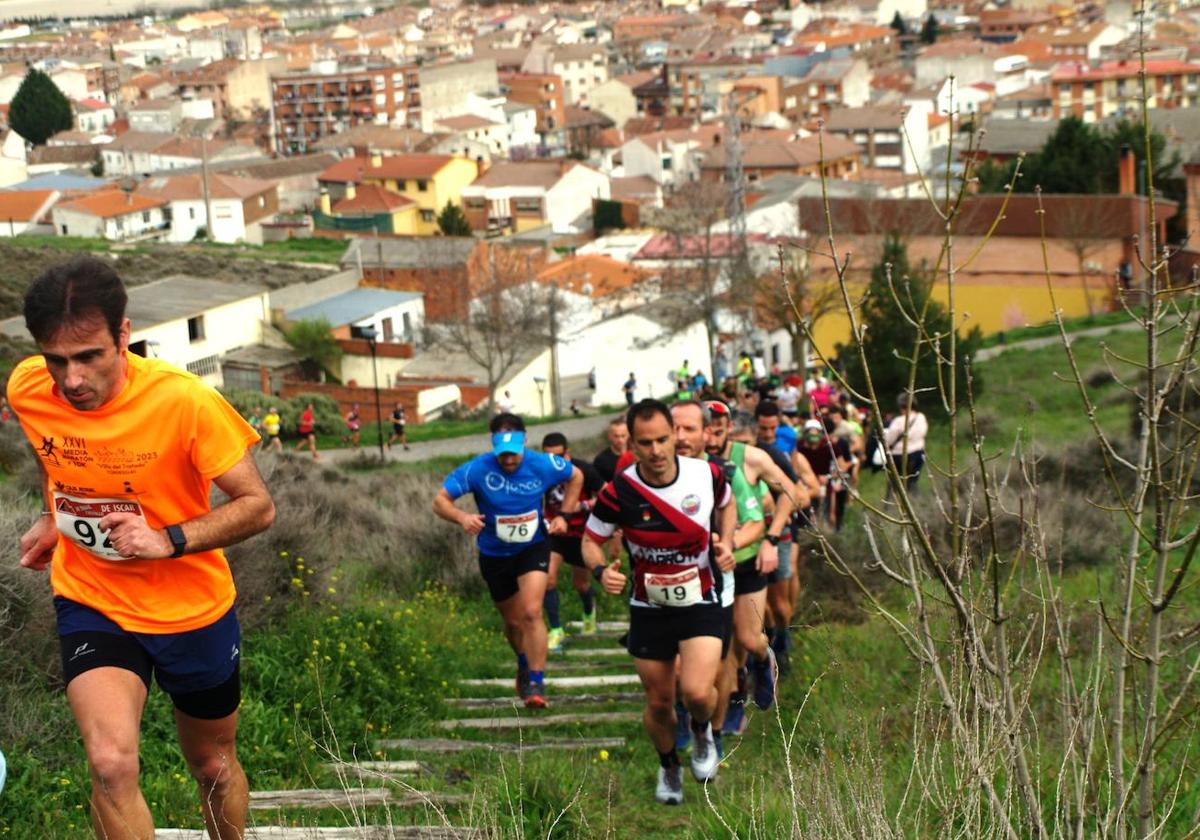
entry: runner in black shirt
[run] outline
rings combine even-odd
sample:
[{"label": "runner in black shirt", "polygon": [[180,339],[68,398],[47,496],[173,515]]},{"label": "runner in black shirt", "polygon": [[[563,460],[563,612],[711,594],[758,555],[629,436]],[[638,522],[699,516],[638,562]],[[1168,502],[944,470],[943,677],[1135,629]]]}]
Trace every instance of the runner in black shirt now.
[{"label": "runner in black shirt", "polygon": [[607,435],[609,442],[609,446],[596,455],[592,462],[593,466],[605,482],[611,481],[614,477],[618,460],[627,450],[629,438],[629,434],[623,415],[611,419],[607,428]]}]

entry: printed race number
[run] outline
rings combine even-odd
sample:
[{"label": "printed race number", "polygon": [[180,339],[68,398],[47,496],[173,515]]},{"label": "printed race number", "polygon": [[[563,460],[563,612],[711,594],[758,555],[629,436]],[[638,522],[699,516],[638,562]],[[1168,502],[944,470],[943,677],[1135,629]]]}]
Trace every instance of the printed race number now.
[{"label": "printed race number", "polygon": [[497,515],[495,519],[495,526],[497,537],[502,541],[509,543],[530,543],[534,538],[538,529],[539,512],[535,511],[530,511],[525,513],[510,515]]},{"label": "printed race number", "polygon": [[144,514],[140,505],[136,500],[120,499],[82,499],[55,493],[54,498],[56,526],[60,532],[73,543],[99,558],[116,561],[126,560],[113,547],[105,533],[100,530],[99,523],[102,518],[111,513],[132,513],[144,519]]},{"label": "printed race number", "polygon": [[702,591],[699,568],[693,568],[672,574],[656,574],[648,573],[645,577],[645,588],[649,602],[660,606],[673,607],[689,606],[702,602]]}]

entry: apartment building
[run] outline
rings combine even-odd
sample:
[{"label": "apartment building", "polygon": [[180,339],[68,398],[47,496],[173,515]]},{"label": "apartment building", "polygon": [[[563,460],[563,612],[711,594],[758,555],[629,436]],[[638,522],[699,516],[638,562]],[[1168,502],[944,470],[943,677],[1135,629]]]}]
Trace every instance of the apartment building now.
[{"label": "apartment building", "polygon": [[[1092,65],[1075,62],[1062,63],[1056,66],[1051,77],[1054,119],[1073,116],[1088,122],[1095,122],[1113,114],[1140,113],[1141,84],[1139,80],[1139,61],[1117,60]],[[1146,64],[1146,79],[1149,96],[1146,106],[1151,109],[1168,109],[1200,106],[1200,64],[1177,60],[1148,60]]]},{"label": "apartment building", "polygon": [[273,146],[281,154],[306,153],[316,141],[361,124],[404,124],[411,91],[418,87],[416,65],[377,65],[351,68],[339,67],[333,62],[317,62],[310,72],[278,74],[271,77],[272,128]]},{"label": "apartment building", "polygon": [[500,76],[501,91],[506,94],[509,101],[522,103],[534,107],[537,113],[537,131],[543,146],[552,149],[562,148],[565,143],[565,127],[566,121],[564,92],[561,78],[555,74],[514,73]]}]

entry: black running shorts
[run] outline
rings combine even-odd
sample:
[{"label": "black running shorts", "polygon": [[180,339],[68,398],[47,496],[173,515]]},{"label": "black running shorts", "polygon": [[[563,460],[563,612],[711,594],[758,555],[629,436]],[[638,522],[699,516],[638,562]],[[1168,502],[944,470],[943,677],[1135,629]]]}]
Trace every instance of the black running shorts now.
[{"label": "black running shorts", "polygon": [[564,536],[551,536],[549,540],[550,551],[559,554],[566,563],[572,566],[583,568],[585,566],[582,556],[582,539]]},{"label": "black running shorts", "polygon": [[737,564],[734,570],[734,589],[735,597],[756,593],[766,588],[768,584],[768,579],[766,575],[760,573],[756,568],[757,560],[752,558]]},{"label": "black running shorts", "polygon": [[479,554],[479,567],[494,602],[506,601],[519,591],[518,579],[523,575],[532,572],[549,572],[549,543],[543,540],[527,547],[517,554],[504,557]]},{"label": "black running shorts", "polygon": [[636,658],[670,662],[679,653],[679,642],[695,637],[710,636],[721,639],[723,659],[729,649],[732,621],[732,609],[714,604],[699,604],[685,607],[630,607],[630,629],[626,644],[628,651]]}]

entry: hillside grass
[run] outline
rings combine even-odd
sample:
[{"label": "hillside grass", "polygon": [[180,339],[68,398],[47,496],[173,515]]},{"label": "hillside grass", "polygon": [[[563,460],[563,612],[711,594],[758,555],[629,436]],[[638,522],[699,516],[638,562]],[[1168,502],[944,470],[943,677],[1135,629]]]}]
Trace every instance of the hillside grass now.
[{"label": "hillside grass", "polygon": [[[460,676],[509,676],[513,659],[499,632],[499,620],[478,583],[469,542],[429,512],[429,501],[454,458],[348,474],[293,458],[265,459],[282,514],[274,530],[232,553],[246,633],[240,750],[254,789],[305,787],[338,783],[321,765],[332,759],[400,757],[376,748],[378,737],[429,737],[431,723],[449,713],[443,698],[457,695]],[[916,830],[902,805],[913,768],[913,745],[931,746],[938,728],[911,715],[921,673],[885,621],[865,612],[845,581],[811,554],[802,563],[804,586],[791,676],[781,684],[779,712],[755,713],[746,736],[726,741],[727,757],[709,803],[685,771],[685,805],[670,810],[652,802],[656,757],[640,726],[605,724],[578,735],[624,735],[627,747],[600,752],[513,756],[482,749],[443,757],[419,756],[434,772],[412,783],[419,789],[470,793],[472,802],[447,812],[448,822],[488,827],[501,837],[869,837],[878,814],[896,837],[931,837],[957,820],[953,795]],[[20,624],[0,644],[25,640],[23,659],[0,664],[0,741],[10,759],[10,786],[0,798],[0,837],[78,838],[86,831],[88,781],[82,750],[55,677],[44,579],[12,571],[0,575],[0,604],[15,604]],[[1067,368],[1060,348],[1009,351],[980,366],[987,385],[979,407],[988,425],[987,452],[1002,456],[1017,443],[1053,454],[1089,434],[1075,391],[1054,376]],[[159,826],[201,826],[194,794],[175,745],[168,701],[153,691],[142,731],[143,784]],[[1120,581],[1102,554],[1083,551],[1061,583],[1083,649],[1096,635],[1095,602],[1112,599]],[[1049,797],[1057,777],[1057,665],[1049,663],[1032,700],[1046,752],[1038,769]],[[369,809],[362,814],[314,813],[254,814],[258,823],[324,824],[441,822],[434,811]],[[1131,410],[1117,383],[1099,381],[1090,389],[1101,406],[1100,423],[1114,435],[1128,430]],[[1103,367],[1104,347],[1133,358],[1142,340],[1132,333],[1074,343],[1084,372]],[[1196,736],[1189,730],[1166,745],[1157,765],[1164,778],[1194,762]],[[0,530],[10,542],[35,508],[16,478],[0,486],[5,510],[25,510]],[[1200,807],[1200,787],[1186,785],[1163,836],[1183,837]],[[1171,620],[1181,621],[1200,612],[1200,591],[1188,588]],[[852,509],[841,547],[862,552],[859,511]],[[565,574],[560,582],[564,620],[578,618],[579,605]],[[943,426],[934,424],[929,453],[934,466],[946,463]],[[905,601],[886,581],[872,580],[885,604],[900,609]],[[605,596],[600,602],[601,619],[622,618],[624,602]],[[863,494],[877,499],[883,491],[881,476],[864,473]],[[793,835],[790,789],[799,796],[798,831]],[[844,809],[844,831],[830,828],[837,807]],[[1026,572],[1015,584],[1028,591],[1037,586]],[[1132,376],[1134,366],[1116,363],[1118,376]],[[1063,531],[1082,546],[1093,536]],[[1178,680],[1177,664],[1170,664],[1164,679]],[[936,627],[951,633],[947,616]]]}]

